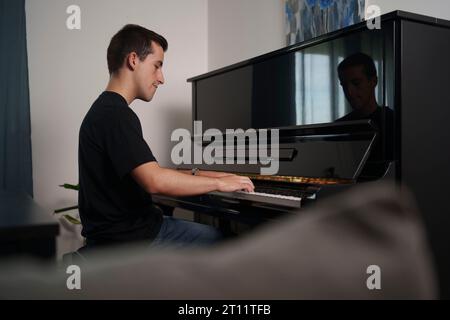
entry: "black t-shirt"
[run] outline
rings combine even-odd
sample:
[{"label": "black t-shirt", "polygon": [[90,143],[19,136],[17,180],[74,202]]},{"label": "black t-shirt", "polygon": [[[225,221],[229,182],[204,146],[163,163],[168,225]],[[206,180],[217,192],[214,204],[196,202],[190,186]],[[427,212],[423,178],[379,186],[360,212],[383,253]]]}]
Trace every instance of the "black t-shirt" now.
[{"label": "black t-shirt", "polygon": [[81,126],[79,136],[79,210],[83,228],[82,235],[87,238],[87,244],[104,244],[153,239],[159,231],[162,221],[162,214],[153,207],[151,196],[144,191],[134,180],[130,175],[131,171],[139,165],[156,160],[143,137],[140,121],[122,96],[113,92],[105,91],[96,100],[86,115]]}]

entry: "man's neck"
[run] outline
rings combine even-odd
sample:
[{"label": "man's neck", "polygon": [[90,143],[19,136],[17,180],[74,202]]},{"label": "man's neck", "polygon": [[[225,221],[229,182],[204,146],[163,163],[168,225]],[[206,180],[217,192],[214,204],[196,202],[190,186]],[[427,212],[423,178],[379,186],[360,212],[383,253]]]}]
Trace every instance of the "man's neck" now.
[{"label": "man's neck", "polygon": [[118,76],[111,76],[111,77],[105,90],[107,91],[111,91],[121,95],[127,102],[128,106],[129,105],[135,100],[134,90],[130,84],[131,83],[130,81],[126,81]]},{"label": "man's neck", "polygon": [[361,111],[363,112],[359,112],[361,117],[362,116],[365,117],[370,115],[374,113],[378,108],[379,107],[376,101],[377,100],[373,100],[369,107],[362,110]]}]

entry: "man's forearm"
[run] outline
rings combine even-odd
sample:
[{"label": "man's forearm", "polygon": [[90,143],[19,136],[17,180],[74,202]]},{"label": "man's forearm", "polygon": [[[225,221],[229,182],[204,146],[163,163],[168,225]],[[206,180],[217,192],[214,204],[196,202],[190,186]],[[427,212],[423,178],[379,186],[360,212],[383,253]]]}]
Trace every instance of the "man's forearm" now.
[{"label": "man's forearm", "polygon": [[[198,176],[208,177],[213,178],[218,178],[226,176],[233,175],[232,173],[220,172],[212,171],[198,170],[196,174]],[[189,170],[179,169],[176,171],[191,175],[193,171]]]},{"label": "man's forearm", "polygon": [[201,176],[214,178],[218,178],[226,176],[233,175],[232,173],[220,172],[213,171],[209,171],[199,170],[197,174],[197,175]]},{"label": "man's forearm", "polygon": [[161,168],[155,160],[141,165],[132,170],[131,175],[136,182],[148,193],[155,193],[173,196],[187,196],[204,194],[213,191],[231,192],[239,190],[244,190],[250,192],[254,190],[254,186],[249,178],[231,174],[223,174],[219,177],[197,176],[186,174],[174,169]]},{"label": "man's forearm", "polygon": [[186,196],[197,195],[206,193],[217,190],[219,182],[215,177],[207,176],[194,176],[190,174],[185,174],[188,172],[180,172],[177,170],[162,168],[161,171],[158,175],[158,188],[157,192],[163,194],[175,196]]}]

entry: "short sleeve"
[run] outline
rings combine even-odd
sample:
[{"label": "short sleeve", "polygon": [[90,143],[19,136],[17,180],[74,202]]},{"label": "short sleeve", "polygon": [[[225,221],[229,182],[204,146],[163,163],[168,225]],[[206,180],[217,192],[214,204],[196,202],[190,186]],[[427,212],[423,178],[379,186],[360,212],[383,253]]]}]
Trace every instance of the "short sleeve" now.
[{"label": "short sleeve", "polygon": [[114,120],[110,122],[110,126],[105,134],[105,139],[106,151],[116,172],[121,179],[128,174],[135,168],[144,163],[156,161],[148,145],[143,137],[142,130],[139,120],[134,114],[130,114],[122,111],[121,113],[116,115]]}]

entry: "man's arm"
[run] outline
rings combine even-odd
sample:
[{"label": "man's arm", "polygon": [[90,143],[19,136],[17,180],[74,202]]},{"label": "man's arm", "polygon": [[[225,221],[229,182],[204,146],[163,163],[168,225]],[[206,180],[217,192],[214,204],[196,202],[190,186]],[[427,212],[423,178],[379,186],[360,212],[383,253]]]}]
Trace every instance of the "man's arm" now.
[{"label": "man's arm", "polygon": [[[202,170],[198,170],[196,174],[197,176],[201,176],[215,178],[220,178],[222,177],[235,175],[235,174],[224,172],[208,171]],[[179,169],[176,171],[191,175],[193,171],[189,170]]]},{"label": "man's arm", "polygon": [[149,193],[155,193],[173,196],[187,196],[204,194],[213,191],[231,192],[239,190],[244,190],[250,192],[254,190],[253,184],[249,178],[235,175],[228,175],[220,177],[195,176],[182,173],[176,170],[160,167],[157,162],[149,162],[139,166],[131,171],[131,175],[140,186]]}]

